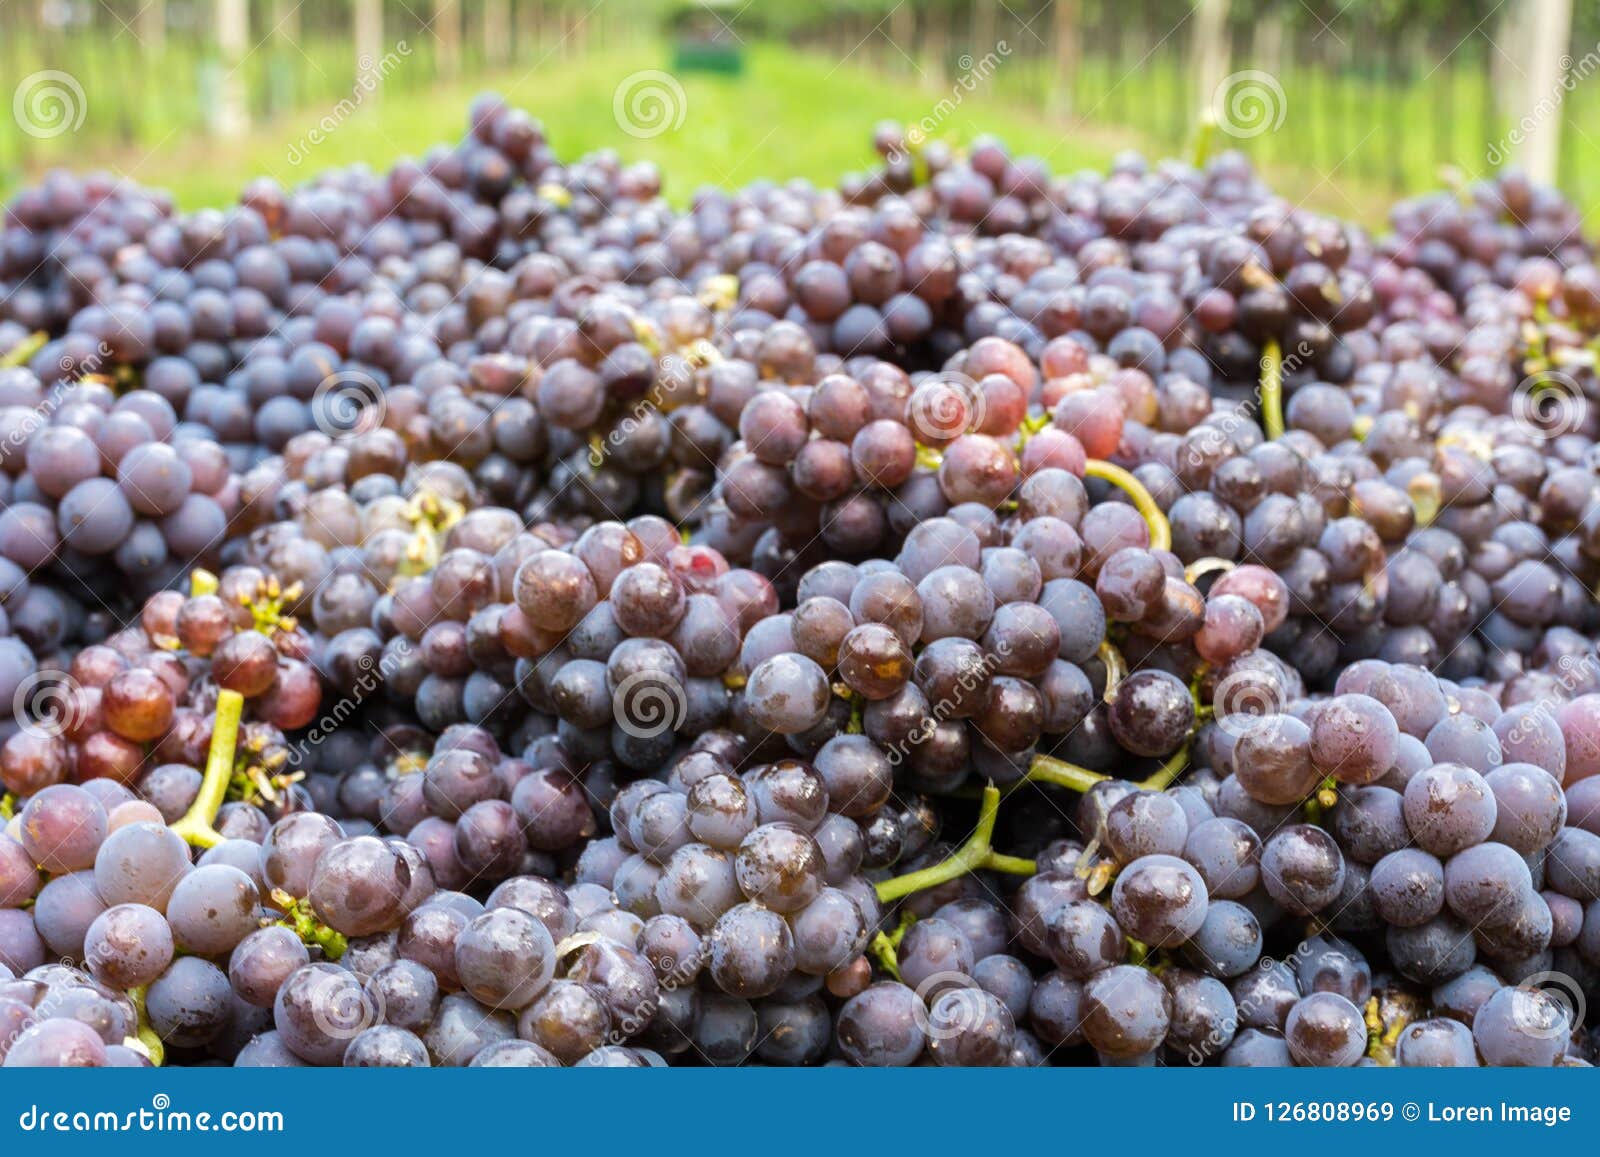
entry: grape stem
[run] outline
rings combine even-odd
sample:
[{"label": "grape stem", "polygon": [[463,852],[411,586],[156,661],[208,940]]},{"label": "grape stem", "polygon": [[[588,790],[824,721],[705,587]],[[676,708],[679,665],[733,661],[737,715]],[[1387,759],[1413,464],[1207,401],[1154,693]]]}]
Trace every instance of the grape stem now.
[{"label": "grape stem", "polygon": [[1099,646],[1097,653],[1106,669],[1106,683],[1103,699],[1108,704],[1114,701],[1117,689],[1127,674],[1126,662],[1117,647],[1108,640],[1104,640]]},{"label": "grape stem", "polygon": [[171,829],[193,846],[208,848],[222,842],[223,838],[213,826],[232,778],[244,699],[238,692],[225,689],[219,692],[207,762],[200,790],[187,813]]},{"label": "grape stem", "polygon": [[1281,350],[1276,339],[1269,338],[1263,348],[1261,360],[1260,383],[1260,404],[1264,430],[1268,439],[1275,440],[1282,437],[1284,433],[1282,390],[1283,367]]},{"label": "grape stem", "polygon": [[1051,756],[1039,755],[1032,761],[1026,778],[1034,782],[1051,784],[1082,793],[1087,792],[1096,784],[1112,777]]},{"label": "grape stem", "polygon": [[1172,542],[1170,523],[1146,487],[1129,471],[1104,460],[1089,459],[1085,468],[1085,475],[1105,481],[1127,494],[1149,528],[1150,546],[1151,550],[1170,551]]},{"label": "grape stem", "polygon": [[160,1067],[164,1062],[164,1045],[160,1037],[149,1025],[146,1010],[146,998],[147,990],[145,986],[138,986],[129,991],[128,996],[135,1008],[137,1020],[135,1036],[127,1038],[127,1046],[143,1053],[149,1058],[153,1066]]},{"label": "grape stem", "polygon": [[877,897],[886,904],[919,891],[934,887],[976,870],[993,870],[1022,875],[1033,875],[1037,869],[1034,861],[995,854],[991,845],[1001,797],[1000,792],[991,784],[984,788],[977,825],[972,835],[953,855],[938,864],[880,882],[876,886]]},{"label": "grape stem", "polygon": [[0,368],[14,368],[27,365],[50,339],[45,331],[38,331],[25,338],[0,358]]},{"label": "grape stem", "polygon": [[[1025,778],[1032,782],[1050,784],[1082,793],[1088,791],[1098,783],[1108,781],[1114,777],[1050,756],[1040,755],[1035,757]],[[1190,740],[1186,740],[1153,774],[1134,784],[1136,789],[1146,791],[1162,791],[1171,785],[1187,765]]]},{"label": "grape stem", "polygon": [[310,909],[309,904],[296,898],[282,889],[274,889],[271,894],[272,901],[286,916],[280,921],[263,920],[263,926],[275,923],[293,930],[305,945],[320,948],[327,959],[334,961],[339,960],[348,948],[348,941],[342,934],[318,920]]}]

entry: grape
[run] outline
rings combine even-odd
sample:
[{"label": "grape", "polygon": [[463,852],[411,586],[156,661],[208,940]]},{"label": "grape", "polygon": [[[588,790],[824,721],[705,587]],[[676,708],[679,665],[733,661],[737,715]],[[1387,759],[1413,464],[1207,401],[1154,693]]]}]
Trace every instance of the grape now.
[{"label": "grape", "polygon": [[1284,1038],[1290,1054],[1298,1065],[1312,1067],[1351,1067],[1364,1055],[1367,1043],[1365,1026],[1359,1009],[1348,999],[1333,992],[1315,992],[1304,997],[1291,1008],[1284,1029]]},{"label": "grape", "polygon": [[496,1009],[518,1009],[530,1004],[549,983],[554,967],[555,945],[542,922],[516,908],[498,908],[476,917],[460,932],[455,945],[456,971],[464,988],[481,1003]]},{"label": "grape", "polygon": [[1112,892],[1112,909],[1117,921],[1133,938],[1154,946],[1177,946],[1198,931],[1205,918],[1208,902],[1205,886],[1198,872],[1186,862],[1174,856],[1157,854],[1143,857],[1128,865],[1118,877]]},{"label": "grape", "polygon": [[901,984],[885,981],[873,985],[846,1002],[839,1012],[837,1034],[841,1050],[851,1063],[865,1067],[910,1066],[920,1057],[927,1043],[920,999],[912,989]]},{"label": "grape", "polygon": [[1160,854],[1174,856],[1183,853],[1188,834],[1187,818],[1178,802],[1169,796],[1153,792],[1139,792],[1121,799],[1109,809],[1106,816],[1106,847],[1120,863],[1127,864],[1142,856]]},{"label": "grape", "polygon": [[195,1047],[207,1044],[225,1030],[232,1014],[232,993],[226,974],[215,965],[196,957],[178,957],[147,989],[146,1004],[151,1028],[170,1046]]},{"label": "grape", "polygon": [[1551,995],[1537,988],[1503,987],[1490,996],[1478,1011],[1472,1022],[1473,1039],[1485,1062],[1491,1066],[1550,1067],[1562,1055],[1571,1026],[1567,1009]]},{"label": "grape", "polygon": [[45,788],[30,798],[20,815],[20,843],[36,864],[49,873],[67,873],[94,866],[98,850],[108,834],[105,809],[91,794],[76,786],[58,785]]},{"label": "grape", "polygon": [[430,1058],[422,1040],[408,1030],[388,1025],[376,1025],[362,1031],[352,1039],[344,1053],[342,1062],[345,1067],[430,1067]]},{"label": "grape", "polygon": [[106,1063],[105,1045],[90,1027],[72,1019],[52,1018],[34,1024],[18,1033],[5,1054],[4,1067],[23,1068],[72,1068],[103,1067]]},{"label": "grape", "polygon": [[1286,909],[1305,915],[1313,914],[1330,904],[1339,894],[1343,884],[1346,865],[1335,841],[1321,829],[1311,825],[1297,824],[1281,829],[1264,844],[1261,860],[1262,881],[1269,895]]},{"label": "grape", "polygon": [[785,735],[792,735],[816,727],[824,717],[831,696],[825,672],[816,663],[802,655],[784,654],[765,660],[751,672],[745,688],[745,699],[754,720],[765,729]]},{"label": "grape", "polygon": [[1441,912],[1445,897],[1445,869],[1437,858],[1416,848],[1402,848],[1387,855],[1372,868],[1369,886],[1374,906],[1385,923],[1402,927],[1412,927],[1427,923]]},{"label": "grape", "polygon": [[1344,783],[1367,784],[1381,778],[1396,761],[1400,731],[1393,717],[1382,703],[1368,696],[1352,694],[1337,696],[1319,707],[1311,727],[1311,758],[1318,777],[1331,776]]},{"label": "grape", "polygon": [[1210,896],[1217,899],[1243,899],[1254,890],[1259,879],[1261,841],[1253,829],[1241,821],[1227,817],[1218,817],[1202,822],[1188,832],[1180,855],[1199,872]]},{"label": "grape", "polygon": [[765,996],[775,991],[795,965],[795,952],[792,934],[781,916],[755,904],[746,903],[734,906],[722,914],[711,929],[708,940],[708,968],[711,978],[727,994],[746,998]]},{"label": "grape", "polygon": [[166,827],[157,824],[135,823],[110,832],[96,853],[94,867],[96,889],[107,904],[140,903],[164,913],[176,885],[190,869],[189,851],[183,840]]},{"label": "grape", "polygon": [[1446,1017],[1439,1017],[1414,1022],[1404,1028],[1395,1045],[1395,1062],[1402,1067],[1477,1067],[1478,1061],[1471,1030],[1459,1021]]},{"label": "grape", "polygon": [[319,918],[347,936],[359,936],[396,927],[404,914],[404,908],[412,883],[411,868],[407,860],[392,848],[374,837],[366,836],[330,844],[315,860],[306,894]]},{"label": "grape", "polygon": [[1493,830],[1497,817],[1495,797],[1485,779],[1472,769],[1456,764],[1442,764],[1416,775],[1407,785],[1404,794],[1404,813],[1407,824],[1419,846],[1439,856],[1448,856],[1487,839]]},{"label": "grape", "polygon": [[1171,1022],[1172,1000],[1164,986],[1150,972],[1128,965],[1117,965],[1095,974],[1083,987],[1081,1001],[1082,1032],[1088,1043],[1103,1053],[1116,1058],[1126,1059],[1139,1056],[1159,1046],[1166,1037]]},{"label": "grape", "polygon": [[253,931],[238,942],[230,956],[228,968],[229,981],[239,998],[256,1007],[270,1008],[284,982],[299,968],[309,962],[308,950],[288,927],[273,925]]},{"label": "grape", "polygon": [[1124,933],[1110,913],[1098,904],[1086,900],[1069,902],[1051,910],[1045,917],[1044,939],[1051,960],[1064,975],[1083,981],[1096,972],[1120,963],[1127,954]]}]

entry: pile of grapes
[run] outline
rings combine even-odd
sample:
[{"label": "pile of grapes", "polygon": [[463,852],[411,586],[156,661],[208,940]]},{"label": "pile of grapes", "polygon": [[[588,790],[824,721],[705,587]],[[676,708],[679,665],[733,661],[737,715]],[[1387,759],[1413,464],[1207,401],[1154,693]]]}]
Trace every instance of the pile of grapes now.
[{"label": "pile of grapes", "polygon": [[669,206],[655,170],[602,153],[563,163],[534,118],[484,97],[462,142],[384,172],[333,171],[294,191],[257,181],[230,210],[179,214],[163,194],[106,177],[53,174],[9,203],[0,235],[0,700],[13,704],[0,755],[0,1057],[7,1066],[1305,1065],[1589,1066],[1600,1047],[1600,608],[1599,273],[1570,203],[1514,174],[1397,205],[1383,238],[1277,198],[1237,155],[1062,176],[987,139],[959,152],[879,128],[880,167],[830,188],[764,181]]}]

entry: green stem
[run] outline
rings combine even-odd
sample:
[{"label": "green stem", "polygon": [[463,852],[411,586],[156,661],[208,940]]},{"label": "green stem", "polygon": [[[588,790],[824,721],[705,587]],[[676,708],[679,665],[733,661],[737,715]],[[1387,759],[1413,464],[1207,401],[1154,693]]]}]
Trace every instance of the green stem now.
[{"label": "green stem", "polygon": [[1098,646],[1097,653],[1106,669],[1106,681],[1103,699],[1108,704],[1113,702],[1120,683],[1127,674],[1126,662],[1117,647],[1107,639]]},{"label": "green stem", "polygon": [[272,903],[285,913],[285,919],[278,921],[264,920],[263,924],[277,923],[294,931],[304,944],[320,948],[327,959],[334,961],[340,959],[348,948],[348,941],[342,934],[318,920],[307,902],[301,901],[282,889],[274,889],[271,894]]},{"label": "green stem", "polygon": [[1216,133],[1216,121],[1209,107],[1202,115],[1197,126],[1194,148],[1192,158],[1194,169],[1204,170],[1208,162]]},{"label": "green stem", "polygon": [[1220,572],[1225,573],[1234,570],[1237,564],[1229,560],[1217,557],[1206,557],[1197,560],[1187,566],[1184,573],[1185,581],[1195,586],[1199,579],[1210,573]]},{"label": "green stem", "polygon": [[897,947],[893,940],[885,933],[879,932],[874,936],[869,949],[876,958],[880,967],[897,981],[901,979],[898,962]]},{"label": "green stem", "polygon": [[213,826],[232,777],[244,700],[240,694],[231,690],[221,690],[218,697],[209,752],[201,787],[188,812],[170,827],[191,845],[208,849],[224,839]]},{"label": "green stem", "polygon": [[1186,740],[1180,748],[1172,755],[1153,773],[1145,779],[1134,784],[1138,789],[1149,791],[1163,791],[1172,784],[1187,765],[1191,740]]},{"label": "green stem", "polygon": [[1282,437],[1284,433],[1282,390],[1282,354],[1277,340],[1269,338],[1263,348],[1261,362],[1260,391],[1260,403],[1264,430],[1268,439],[1275,440]]},{"label": "green stem", "polygon": [[1172,543],[1170,523],[1148,490],[1132,473],[1105,460],[1091,459],[1086,464],[1085,475],[1106,481],[1127,494],[1149,528],[1150,550],[1169,551]]},{"label": "green stem", "polygon": [[43,331],[38,331],[25,338],[0,358],[0,368],[14,368],[26,365],[41,350],[48,340],[48,334]]},{"label": "green stem", "polygon": [[146,986],[139,986],[129,991],[128,995],[135,1008],[137,1017],[136,1035],[128,1040],[128,1047],[138,1046],[137,1051],[143,1051],[149,1058],[153,1066],[160,1067],[164,1062],[164,1044],[160,1037],[149,1025],[146,1010]]},{"label": "green stem", "polygon": [[1079,792],[1087,792],[1097,783],[1105,781],[1111,777],[1050,756],[1038,755],[1032,762],[1026,777],[1030,781],[1055,785]]},{"label": "green stem", "polygon": [[993,852],[991,842],[998,815],[1001,794],[992,784],[984,789],[977,826],[968,841],[946,860],[932,866],[886,880],[876,885],[877,896],[886,904],[925,889],[932,888],[976,870],[993,870],[1031,876],[1036,870],[1035,862],[1015,857],[999,855]]}]

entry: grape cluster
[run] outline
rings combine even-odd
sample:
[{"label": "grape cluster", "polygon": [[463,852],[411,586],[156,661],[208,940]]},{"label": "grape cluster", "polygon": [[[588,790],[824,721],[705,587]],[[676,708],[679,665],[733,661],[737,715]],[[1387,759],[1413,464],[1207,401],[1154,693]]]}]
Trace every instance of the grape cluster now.
[{"label": "grape cluster", "polygon": [[1515,174],[1396,206],[1387,236],[1289,206],[1232,153],[1197,166],[1118,157],[1107,174],[1060,175],[985,138],[962,152],[879,126],[879,167],[830,187],[762,182],[669,205],[655,170],[603,153],[563,163],[531,116],[482,97],[462,141],[388,170],[329,172],[293,190],[257,181],[228,210],[178,214],[165,196],[102,177],[53,174],[9,205],[0,232],[0,690],[15,706],[0,747],[0,1062],[9,1065],[1032,1065],[1587,1066],[1600,1048],[1587,1004],[1600,985],[1600,480],[1595,453],[1600,278],[1571,204]]}]

